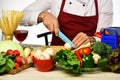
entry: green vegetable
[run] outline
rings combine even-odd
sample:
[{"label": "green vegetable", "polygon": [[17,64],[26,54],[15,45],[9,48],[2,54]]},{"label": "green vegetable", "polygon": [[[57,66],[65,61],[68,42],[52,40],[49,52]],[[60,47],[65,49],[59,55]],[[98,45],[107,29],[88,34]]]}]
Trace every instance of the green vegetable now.
[{"label": "green vegetable", "polygon": [[23,56],[23,48],[19,43],[9,40],[4,40],[6,41],[1,41],[0,44],[0,52],[4,51],[5,53],[8,49],[12,49],[15,50],[16,49],[20,51],[20,55]]},{"label": "green vegetable", "polygon": [[83,62],[83,68],[93,68],[95,66],[94,61],[92,57],[92,55],[87,55],[89,56],[85,56],[82,58]]},{"label": "green vegetable", "polygon": [[6,70],[6,66],[2,65],[4,66],[0,66],[0,74],[5,72]]},{"label": "green vegetable", "polygon": [[111,54],[112,50],[111,46],[108,45],[102,42],[96,41],[98,42],[94,42],[92,45],[92,54],[98,54],[102,57],[106,57],[107,55]]},{"label": "green vegetable", "polygon": [[13,69],[15,65],[13,61],[11,59],[7,58],[6,68],[7,66],[6,71],[8,71]]},{"label": "green vegetable", "polygon": [[14,61],[8,56],[4,53],[1,53],[0,56],[0,74],[5,72],[6,71],[13,69],[15,65]]},{"label": "green vegetable", "polygon": [[62,50],[59,50],[56,54],[54,58],[54,61],[58,63],[58,65],[66,70],[69,70],[73,72],[74,73],[80,73],[81,69],[80,66],[80,62],[74,52],[69,50],[65,50],[61,49]]},{"label": "green vegetable", "polygon": [[0,54],[0,66],[4,65],[6,63],[6,59],[4,58],[6,54],[5,53],[1,53],[3,54]]},{"label": "green vegetable", "polygon": [[8,57],[13,61],[15,62],[16,55],[9,55]]},{"label": "green vegetable", "polygon": [[103,58],[99,60],[97,66],[102,67],[106,67],[106,66],[108,63],[108,59],[107,58]]},{"label": "green vegetable", "polygon": [[4,58],[0,58],[0,66],[4,65],[6,63],[6,59]]}]

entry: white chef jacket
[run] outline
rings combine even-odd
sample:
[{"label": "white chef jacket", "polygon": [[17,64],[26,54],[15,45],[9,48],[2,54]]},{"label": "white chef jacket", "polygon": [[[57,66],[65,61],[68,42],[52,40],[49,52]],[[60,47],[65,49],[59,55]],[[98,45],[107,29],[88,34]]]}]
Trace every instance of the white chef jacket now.
[{"label": "white chef jacket", "polygon": [[[23,10],[25,13],[25,15],[22,21],[26,21],[33,25],[36,24],[37,24],[37,20],[39,13],[46,10],[50,10],[53,15],[57,18],[59,14],[61,6],[62,0],[36,0],[35,2],[31,4]],[[91,16],[96,15],[95,7],[95,3],[94,0],[66,0],[65,5],[63,11],[67,13],[76,15],[81,16]],[[98,0],[98,10],[99,16],[98,23],[96,31],[100,31],[101,28],[110,27],[112,26],[113,18],[113,5],[112,0]]]}]

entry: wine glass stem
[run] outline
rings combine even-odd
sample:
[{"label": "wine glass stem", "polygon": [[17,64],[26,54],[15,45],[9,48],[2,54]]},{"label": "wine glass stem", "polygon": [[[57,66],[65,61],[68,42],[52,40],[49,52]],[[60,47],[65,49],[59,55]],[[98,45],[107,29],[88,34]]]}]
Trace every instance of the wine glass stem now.
[{"label": "wine glass stem", "polygon": [[22,45],[22,41],[20,41],[20,45]]}]

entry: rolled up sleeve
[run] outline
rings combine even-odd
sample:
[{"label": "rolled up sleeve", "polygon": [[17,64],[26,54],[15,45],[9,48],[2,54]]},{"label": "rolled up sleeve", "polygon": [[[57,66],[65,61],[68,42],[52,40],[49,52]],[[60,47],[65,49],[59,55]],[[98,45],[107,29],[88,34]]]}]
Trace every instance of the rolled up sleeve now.
[{"label": "rolled up sleeve", "polygon": [[24,16],[22,21],[28,22],[29,25],[33,25],[37,24],[37,20],[38,16],[41,11],[33,11],[35,12],[32,12],[28,13],[30,12],[25,13],[25,16]]},{"label": "rolled up sleeve", "polygon": [[113,4],[112,0],[100,0],[101,2],[99,4],[99,17],[98,24],[97,31],[98,33],[101,29],[102,28],[111,27],[113,22]]}]

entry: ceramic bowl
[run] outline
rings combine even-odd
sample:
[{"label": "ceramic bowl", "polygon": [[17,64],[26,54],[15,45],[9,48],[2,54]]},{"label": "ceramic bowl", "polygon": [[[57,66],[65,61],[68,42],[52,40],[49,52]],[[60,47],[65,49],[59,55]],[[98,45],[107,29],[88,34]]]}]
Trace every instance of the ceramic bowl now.
[{"label": "ceramic bowl", "polygon": [[46,72],[50,71],[54,68],[55,64],[55,61],[54,63],[53,59],[44,60],[40,60],[39,58],[39,60],[34,57],[32,59],[34,64],[38,71]]}]

